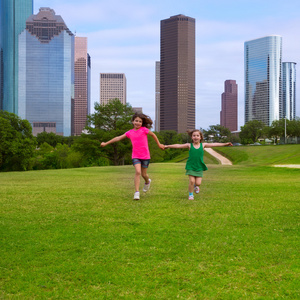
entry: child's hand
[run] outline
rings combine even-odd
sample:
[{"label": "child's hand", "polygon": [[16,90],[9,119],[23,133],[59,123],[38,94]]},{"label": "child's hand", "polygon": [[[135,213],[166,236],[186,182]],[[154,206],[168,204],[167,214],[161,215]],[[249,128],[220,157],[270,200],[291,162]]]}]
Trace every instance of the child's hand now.
[{"label": "child's hand", "polygon": [[166,145],[164,145],[164,149],[168,149],[168,146]]},{"label": "child's hand", "polygon": [[160,144],[159,147],[160,149],[164,150],[165,149],[165,145]]},{"label": "child's hand", "polygon": [[229,143],[228,141],[227,146],[233,146],[233,145],[230,141]]},{"label": "child's hand", "polygon": [[101,144],[101,147],[105,147],[106,145],[105,141],[104,143],[103,141]]}]

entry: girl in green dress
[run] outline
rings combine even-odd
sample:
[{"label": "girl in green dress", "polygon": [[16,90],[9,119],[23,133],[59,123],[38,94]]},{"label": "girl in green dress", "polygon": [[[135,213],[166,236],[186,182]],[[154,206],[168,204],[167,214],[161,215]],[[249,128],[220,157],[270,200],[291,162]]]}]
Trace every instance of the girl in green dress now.
[{"label": "girl in green dress", "polygon": [[181,144],[165,145],[165,149],[172,148],[189,148],[189,157],[186,164],[186,173],[189,177],[189,200],[194,200],[193,191],[197,194],[199,193],[203,175],[203,171],[208,170],[203,160],[204,152],[204,148],[224,146],[232,146],[232,142],[224,143],[203,143],[204,139],[202,132],[196,129],[188,132],[192,139],[192,143]]}]

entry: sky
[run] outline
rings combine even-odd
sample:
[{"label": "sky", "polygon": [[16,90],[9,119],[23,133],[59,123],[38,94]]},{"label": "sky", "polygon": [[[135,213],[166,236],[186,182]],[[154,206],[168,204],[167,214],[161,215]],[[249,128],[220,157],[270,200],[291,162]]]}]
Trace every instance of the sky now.
[{"label": "sky", "polygon": [[[50,7],[63,18],[68,28],[77,36],[88,38],[88,51],[91,57],[92,64],[91,75],[91,107],[95,102],[99,102],[100,92],[99,73],[125,73],[127,81],[127,101],[134,107],[143,107],[143,112],[155,120],[155,62],[160,60],[160,21],[175,15],[182,14],[196,19],[196,128],[206,129],[211,125],[220,124],[221,95],[224,91],[224,81],[229,79],[236,80],[238,87],[238,123],[239,127],[244,125],[244,42],[269,35],[282,35],[282,62],[296,62],[298,71],[300,60],[300,0],[294,0],[203,0],[105,0],[34,0],[34,13],[36,14],[40,7]],[[300,79],[298,75],[297,86],[296,115],[300,117]]]}]

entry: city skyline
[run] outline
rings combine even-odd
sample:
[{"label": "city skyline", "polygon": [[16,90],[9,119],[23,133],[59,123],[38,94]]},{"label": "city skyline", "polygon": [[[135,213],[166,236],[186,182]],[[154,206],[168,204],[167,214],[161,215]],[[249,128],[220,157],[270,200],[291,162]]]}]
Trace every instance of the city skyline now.
[{"label": "city skyline", "polygon": [[[159,61],[160,21],[173,15],[184,14],[196,18],[196,127],[206,128],[210,125],[219,124],[220,98],[224,81],[230,79],[236,80],[239,87],[239,126],[244,125],[244,74],[243,49],[245,41],[273,34],[281,35],[283,39],[283,61],[292,61],[298,63],[300,59],[300,47],[299,38],[296,30],[300,24],[298,16],[300,9],[299,1],[291,1],[284,3],[277,1],[244,1],[240,3],[233,1],[220,1],[202,2],[189,0],[184,2],[170,1],[145,3],[141,1],[115,1],[109,2],[88,0],[83,3],[80,1],[34,0],[34,12],[45,5],[52,8],[64,18],[70,30],[80,36],[87,36],[89,53],[93,59],[92,68],[92,85],[91,106],[99,99],[99,88],[97,84],[100,72],[122,72],[126,74],[128,87],[127,100],[133,106],[138,106],[142,103],[143,111],[154,119],[155,113],[155,62]],[[297,96],[296,116],[300,116],[299,92]],[[299,91],[299,80],[297,80],[297,87]]]}]

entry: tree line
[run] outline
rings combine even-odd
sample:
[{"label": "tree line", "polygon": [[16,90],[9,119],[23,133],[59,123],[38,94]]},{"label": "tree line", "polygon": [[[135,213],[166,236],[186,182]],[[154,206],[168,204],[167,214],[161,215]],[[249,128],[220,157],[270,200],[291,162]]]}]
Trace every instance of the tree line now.
[{"label": "tree line", "polygon": [[[131,146],[130,141],[126,139],[119,143],[115,143],[103,148],[99,147],[101,143],[132,129],[131,118],[134,113],[130,105],[121,103],[117,98],[106,105],[95,104],[95,112],[88,117],[86,131],[79,136],[64,137],[51,133],[43,132],[34,137],[30,123],[26,120],[20,119],[17,115],[0,110],[0,171],[16,171],[50,169],[71,168],[97,166],[131,164]],[[277,139],[284,136],[286,131],[288,136],[300,137],[300,119],[290,121],[281,120],[273,122],[271,127],[264,126],[260,121],[250,121],[242,127],[238,138],[226,128],[220,125],[212,125],[207,129],[200,129],[203,133],[206,141],[217,142],[227,142],[249,144],[257,142],[258,138],[267,137]],[[169,161],[179,156],[183,150],[175,149],[160,150],[152,139],[149,139],[149,146],[151,154],[151,162]],[[161,143],[165,144],[186,143],[192,141],[187,133],[179,133],[168,130],[168,131],[155,132]]]}]

